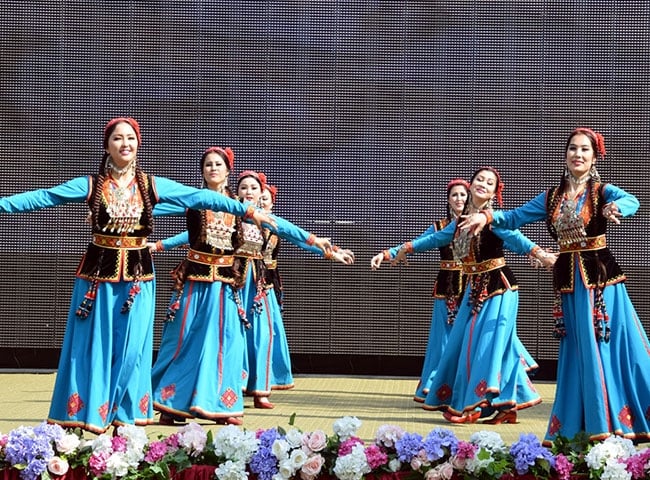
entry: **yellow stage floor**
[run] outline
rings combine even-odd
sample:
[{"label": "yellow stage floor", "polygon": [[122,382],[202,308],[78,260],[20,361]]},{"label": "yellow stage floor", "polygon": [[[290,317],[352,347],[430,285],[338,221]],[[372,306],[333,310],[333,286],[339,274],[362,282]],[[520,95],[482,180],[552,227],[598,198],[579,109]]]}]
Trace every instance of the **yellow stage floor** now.
[{"label": "yellow stage floor", "polygon": [[[274,392],[271,399],[276,406],[272,411],[252,408],[252,399],[247,399],[243,428],[248,430],[265,429],[277,426],[288,428],[291,416],[295,414],[294,426],[303,431],[322,429],[330,436],[334,420],[347,415],[356,416],[363,423],[358,433],[361,438],[367,441],[373,438],[379,426],[386,424],[395,424],[410,432],[425,435],[436,427],[444,427],[452,430],[458,439],[467,440],[472,432],[482,430],[497,431],[508,445],[516,441],[521,433],[534,433],[541,441],[545,432],[555,391],[555,384],[547,382],[534,382],[544,401],[540,405],[520,411],[518,424],[497,426],[477,424],[469,425],[453,425],[444,420],[439,412],[426,411],[411,399],[416,387],[417,379],[408,377],[351,377],[312,375],[308,376],[301,375],[295,377],[295,389]],[[36,425],[47,417],[55,373],[0,373],[0,382],[2,393],[0,400],[0,432],[5,433],[21,425]],[[154,424],[146,427],[149,438],[171,434],[177,428]],[[216,429],[220,427],[208,421],[196,420],[205,429]]]}]

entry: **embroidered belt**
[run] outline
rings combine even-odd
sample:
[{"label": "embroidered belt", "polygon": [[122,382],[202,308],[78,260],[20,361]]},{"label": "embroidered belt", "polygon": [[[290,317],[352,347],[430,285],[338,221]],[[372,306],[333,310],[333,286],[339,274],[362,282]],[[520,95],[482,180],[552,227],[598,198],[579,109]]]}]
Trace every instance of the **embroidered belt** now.
[{"label": "embroidered belt", "polygon": [[277,260],[265,260],[265,264],[267,269],[276,269],[277,267]]},{"label": "embroidered belt", "polygon": [[234,257],[231,255],[218,255],[197,251],[190,248],[187,255],[187,259],[193,262],[207,265],[226,266],[232,266],[234,262]]},{"label": "embroidered belt", "polygon": [[440,263],[440,270],[448,270],[457,271],[462,270],[462,264],[458,262],[454,261],[447,261],[441,260]]},{"label": "embroidered belt", "polygon": [[567,252],[597,250],[606,247],[606,237],[604,234],[596,237],[587,237],[580,240],[562,244],[560,244],[560,253]]},{"label": "embroidered belt", "polygon": [[129,237],[123,236],[117,237],[98,234],[93,234],[92,243],[100,247],[115,249],[141,249],[146,247],[147,243],[147,237]]},{"label": "embroidered belt", "polygon": [[476,274],[485,272],[497,269],[505,266],[506,262],[504,257],[500,257],[477,263],[464,263],[462,266],[464,274]]}]

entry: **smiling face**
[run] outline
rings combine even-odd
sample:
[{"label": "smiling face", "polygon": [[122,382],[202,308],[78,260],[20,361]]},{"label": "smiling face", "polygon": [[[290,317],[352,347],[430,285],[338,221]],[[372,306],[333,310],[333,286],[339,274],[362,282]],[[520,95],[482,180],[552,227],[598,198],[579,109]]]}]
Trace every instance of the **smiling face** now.
[{"label": "smiling face", "polygon": [[479,170],[474,176],[470,186],[470,190],[472,197],[472,202],[475,207],[481,208],[486,204],[494,197],[498,184],[498,180],[496,174],[489,170]]},{"label": "smiling face", "polygon": [[454,214],[456,216],[460,215],[462,212],[468,196],[468,193],[466,189],[463,185],[454,185],[450,190],[448,196],[448,202],[450,209]]},{"label": "smiling face", "polygon": [[229,173],[228,165],[222,156],[216,152],[209,152],[203,161],[202,173],[206,184],[209,189],[220,191],[225,184]]},{"label": "smiling face", "polygon": [[596,154],[590,137],[581,133],[577,133],[570,138],[566,149],[565,158],[567,169],[576,180],[586,177],[589,173],[596,160]]},{"label": "smiling face", "polygon": [[247,176],[240,180],[238,186],[238,195],[240,199],[251,202],[257,204],[259,200],[262,193],[260,184],[258,180],[251,176]]},{"label": "smiling face", "polygon": [[118,168],[123,168],[129,165],[137,157],[138,147],[138,141],[136,133],[133,127],[128,122],[119,122],[115,127],[108,137],[106,152],[111,156],[114,165]]},{"label": "smiling face", "polygon": [[272,196],[269,190],[265,189],[261,194],[259,201],[259,204],[261,208],[267,212],[271,212],[274,205],[272,201]]}]

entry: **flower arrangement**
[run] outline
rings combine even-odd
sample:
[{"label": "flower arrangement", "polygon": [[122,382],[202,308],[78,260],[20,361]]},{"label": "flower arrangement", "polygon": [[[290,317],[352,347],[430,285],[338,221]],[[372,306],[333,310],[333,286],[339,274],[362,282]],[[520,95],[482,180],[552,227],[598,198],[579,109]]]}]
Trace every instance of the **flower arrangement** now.
[{"label": "flower arrangement", "polygon": [[287,430],[279,427],[251,432],[229,424],[212,433],[195,423],[188,423],[169,436],[150,441],[142,427],[120,426],[113,435],[103,434],[91,440],[84,439],[81,431],[66,431],[59,426],[43,423],[34,427],[19,427],[6,434],[0,434],[0,474],[15,468],[22,480],[53,479],[63,476],[72,469],[81,469],[87,477],[103,480],[122,479],[128,480],[169,479],[180,472],[200,465],[207,466],[217,480],[310,480],[321,479],[360,480],[370,475],[380,479],[383,474],[404,474],[403,478],[433,480],[513,480],[519,477],[565,480],[578,477],[607,480],[637,480],[650,478],[650,448],[637,450],[630,440],[613,435],[601,442],[590,442],[585,435],[569,440],[561,437],[548,449],[533,434],[521,434],[519,440],[508,447],[497,433],[489,431],[473,432],[468,441],[458,440],[452,431],[437,427],[426,436],[407,432],[394,425],[381,425],[371,443],[356,437],[361,423],[357,417],[347,416],[334,422],[332,436],[322,431],[303,432],[293,426],[293,417]]}]

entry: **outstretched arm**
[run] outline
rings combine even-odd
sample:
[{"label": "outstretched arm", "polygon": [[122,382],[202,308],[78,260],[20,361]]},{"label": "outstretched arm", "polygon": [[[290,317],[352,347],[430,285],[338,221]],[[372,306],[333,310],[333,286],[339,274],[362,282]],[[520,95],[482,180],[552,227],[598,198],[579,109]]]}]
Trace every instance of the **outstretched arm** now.
[{"label": "outstretched arm", "polygon": [[525,225],[537,221],[545,220],[546,214],[546,197],[547,193],[543,192],[525,204],[517,208],[505,211],[501,210],[489,211],[485,210],[480,212],[465,216],[458,227],[475,235],[479,233],[487,224],[491,223],[495,226],[513,230],[520,228]]},{"label": "outstretched arm", "polygon": [[57,186],[51,188],[34,190],[0,198],[0,213],[16,213],[33,211],[69,203],[77,203],[85,201],[90,193],[91,177],[78,177]]}]

